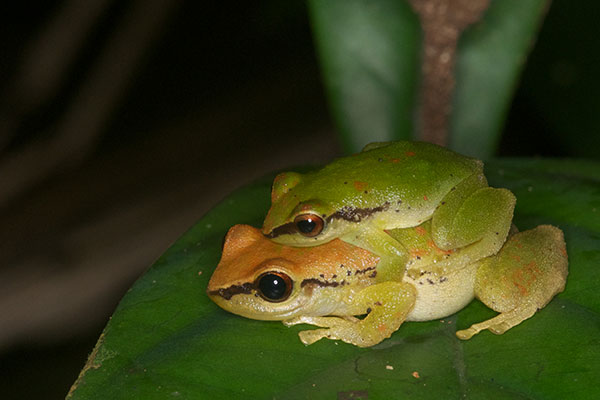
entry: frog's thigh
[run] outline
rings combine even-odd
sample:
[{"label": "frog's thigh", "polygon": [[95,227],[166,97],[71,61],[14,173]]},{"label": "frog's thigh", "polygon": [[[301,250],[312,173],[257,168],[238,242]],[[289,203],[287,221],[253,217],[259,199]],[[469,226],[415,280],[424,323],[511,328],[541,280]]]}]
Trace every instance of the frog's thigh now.
[{"label": "frog's thigh", "polygon": [[437,246],[445,250],[461,248],[479,241],[473,250],[478,254],[473,254],[473,259],[485,257],[496,253],[505,241],[510,228],[515,202],[515,196],[508,190],[488,187],[484,177],[475,175],[467,179],[446,195],[444,199],[433,215],[432,222],[432,237]]},{"label": "frog's thigh", "polygon": [[482,330],[487,329],[496,334],[501,334],[512,327],[517,325],[543,307],[558,293],[564,289],[567,273],[567,255],[562,231],[554,226],[544,225],[533,229],[518,233],[511,237],[497,255],[484,260],[476,275],[475,294],[482,302],[501,314],[491,319],[477,324],[456,333],[459,338],[468,339]]},{"label": "frog's thigh", "polygon": [[332,317],[301,317],[286,324],[307,323],[327,328],[303,331],[299,333],[301,341],[305,344],[311,344],[323,338],[343,341],[361,347],[367,347],[372,346],[391,336],[400,326],[415,305],[416,291],[412,285],[402,282],[384,282],[366,288],[357,294],[352,303],[352,308],[357,310],[357,314],[368,312],[368,314],[364,319]]}]

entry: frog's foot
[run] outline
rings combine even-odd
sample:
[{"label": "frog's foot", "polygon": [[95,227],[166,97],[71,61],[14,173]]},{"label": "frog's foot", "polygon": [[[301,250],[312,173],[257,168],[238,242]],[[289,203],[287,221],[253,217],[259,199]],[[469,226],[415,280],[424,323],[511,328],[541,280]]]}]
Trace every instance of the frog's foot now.
[{"label": "frog's foot", "polygon": [[400,326],[414,306],[416,295],[416,291],[412,285],[402,282],[384,282],[366,288],[358,293],[353,303],[357,310],[364,310],[369,314],[363,319],[352,317],[316,317],[302,316],[283,322],[289,326],[301,323],[306,323],[318,326],[324,329],[301,331],[298,335],[304,344],[309,345],[323,338],[343,341],[361,347],[367,347],[372,346],[391,336]]},{"label": "frog's foot", "polygon": [[[326,329],[307,330],[299,332],[299,338],[305,345],[309,345],[323,338],[328,338],[334,340],[340,339],[344,340],[343,337],[348,338],[355,335],[349,335],[347,334],[357,333],[356,325],[359,320],[353,321],[345,318],[335,317],[308,317],[303,319],[303,322],[321,327]],[[353,337],[347,342],[355,344],[360,338]]]},{"label": "frog's foot", "polygon": [[477,272],[475,287],[475,294],[485,304],[501,314],[486,321],[472,325],[470,328],[456,332],[457,338],[468,339],[481,331],[486,329],[496,334],[501,334],[534,315],[536,311],[542,308],[558,293],[564,289],[567,275],[567,255],[562,231],[553,226],[543,225],[531,230],[518,233],[511,237],[497,255],[485,259]]},{"label": "frog's foot", "polygon": [[508,312],[502,313],[495,317],[480,323],[474,324],[468,329],[457,331],[456,336],[460,339],[465,340],[469,339],[476,334],[486,329],[493,333],[498,335],[502,334],[512,327],[517,325],[526,319],[530,318],[537,310],[537,308],[526,308],[518,308]]},{"label": "frog's foot", "polygon": [[342,319],[351,322],[357,322],[361,320],[353,316],[335,317],[316,317],[304,316],[300,316],[291,319],[282,321],[283,324],[288,327],[300,324],[307,324],[314,325],[320,327],[331,327],[330,319]]}]

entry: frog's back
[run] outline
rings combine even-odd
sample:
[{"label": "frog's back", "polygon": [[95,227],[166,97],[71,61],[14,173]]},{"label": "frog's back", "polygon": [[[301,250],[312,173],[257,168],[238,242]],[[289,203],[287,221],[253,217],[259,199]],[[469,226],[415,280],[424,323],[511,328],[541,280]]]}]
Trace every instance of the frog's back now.
[{"label": "frog's back", "polygon": [[339,207],[374,207],[393,202],[402,202],[405,207],[421,209],[435,207],[450,190],[463,180],[474,174],[482,174],[482,162],[456,153],[442,147],[427,143],[400,141],[387,144],[378,143],[367,146],[363,152],[336,160],[322,169],[311,174],[308,180],[321,194],[322,199],[341,200]]},{"label": "frog's back", "polygon": [[462,155],[440,146],[425,142],[399,141],[395,142],[373,143],[367,145],[360,153],[338,159],[325,168],[353,169],[362,166],[376,169],[380,172],[385,171],[389,173],[403,175],[408,173],[411,169],[411,164],[418,165],[425,163],[434,170],[439,167],[445,170],[450,169],[455,174],[465,177],[482,170],[482,162],[476,159]]}]

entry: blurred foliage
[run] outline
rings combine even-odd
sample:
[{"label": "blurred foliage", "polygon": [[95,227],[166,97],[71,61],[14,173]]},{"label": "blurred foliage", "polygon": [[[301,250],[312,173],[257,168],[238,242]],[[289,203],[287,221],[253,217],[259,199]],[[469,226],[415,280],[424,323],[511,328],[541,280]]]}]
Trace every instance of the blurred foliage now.
[{"label": "blurred foliage", "polygon": [[407,2],[392,0],[369,1],[357,0],[311,0],[309,3],[316,45],[321,59],[322,73],[330,104],[346,153],[358,152],[368,143],[376,141],[405,140],[412,138],[414,105],[419,74],[419,46],[421,39],[418,19]]},{"label": "blurred foliage", "polygon": [[[432,93],[416,93],[415,83],[419,80],[418,67],[423,49],[419,31],[418,19],[407,2],[381,0],[372,2],[336,0],[314,0],[310,3],[317,46],[319,51],[330,104],[347,152],[357,152],[368,142],[427,137],[428,133],[418,131],[422,124],[412,124],[419,102],[433,101],[427,97]],[[494,154],[523,63],[534,39],[547,5],[547,0],[499,0],[491,3],[482,20],[469,27],[465,35],[461,37],[456,56],[456,84],[452,106],[449,147],[465,154],[485,159]],[[429,74],[444,74],[443,69],[454,68],[451,62],[428,69]],[[432,114],[422,118],[435,118]]]},{"label": "blurred foliage", "polygon": [[600,96],[596,95],[600,92],[600,58],[597,53],[600,48],[600,37],[596,34],[600,3],[596,2],[576,2],[565,0],[553,0],[551,6],[534,48],[528,60],[507,124],[501,146],[501,154],[524,155],[544,155],[600,158]]},{"label": "blurred foliage", "polygon": [[[599,59],[596,54],[600,40],[595,33],[595,17],[600,11],[600,3],[555,0],[551,3],[546,17],[547,1],[529,1],[503,0],[493,2],[482,21],[469,28],[460,42],[456,67],[457,81],[450,146],[459,151],[483,157],[495,155],[539,155],[600,157],[600,135],[597,111],[600,107],[596,93],[600,90]],[[416,94],[415,80],[418,80],[418,52],[405,39],[420,41],[420,34],[413,31],[417,18],[407,6],[397,2],[349,2],[313,0],[309,3],[313,20],[313,29],[331,109],[347,152],[359,150],[366,142],[413,137]],[[372,60],[380,51],[396,47],[397,53]],[[351,16],[360,12],[361,29],[352,29],[358,18]],[[378,18],[376,13],[385,14],[387,18]],[[335,18],[344,12],[344,18]],[[327,23],[328,17],[336,23]]]},{"label": "blurred foliage", "polygon": [[492,1],[482,20],[471,27],[460,39],[455,70],[456,84],[451,115],[451,126],[449,132],[449,147],[457,152],[479,158],[489,158],[495,154],[505,122],[506,116],[526,58],[543,19],[548,4],[547,0],[501,0]]}]

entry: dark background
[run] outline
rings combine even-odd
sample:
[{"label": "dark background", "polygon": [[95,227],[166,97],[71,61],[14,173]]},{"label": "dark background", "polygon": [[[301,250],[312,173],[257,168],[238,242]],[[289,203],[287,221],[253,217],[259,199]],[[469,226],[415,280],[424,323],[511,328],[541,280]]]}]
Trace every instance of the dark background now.
[{"label": "dark background", "polygon": [[[195,1],[155,0],[68,0],[19,3],[1,13],[0,96],[0,262],[0,392],[3,398],[64,398],[112,311],[133,281],[181,234],[230,191],[274,170],[296,165],[322,163],[340,153],[339,145],[327,110],[304,1],[220,2],[210,5]],[[499,156],[523,156],[598,157],[599,63],[596,28],[600,7],[594,3],[555,1],[525,70],[508,118]]]}]

